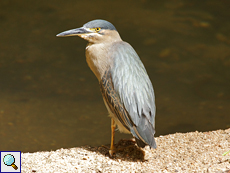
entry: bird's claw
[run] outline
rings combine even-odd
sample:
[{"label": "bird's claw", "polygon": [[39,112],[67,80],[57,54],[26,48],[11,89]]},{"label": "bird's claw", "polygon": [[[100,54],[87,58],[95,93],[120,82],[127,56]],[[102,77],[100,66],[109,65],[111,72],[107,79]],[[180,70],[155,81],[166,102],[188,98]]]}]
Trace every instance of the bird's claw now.
[{"label": "bird's claw", "polygon": [[115,150],[113,149],[111,150],[110,148],[109,152],[109,156],[112,157],[114,156],[115,152]]}]

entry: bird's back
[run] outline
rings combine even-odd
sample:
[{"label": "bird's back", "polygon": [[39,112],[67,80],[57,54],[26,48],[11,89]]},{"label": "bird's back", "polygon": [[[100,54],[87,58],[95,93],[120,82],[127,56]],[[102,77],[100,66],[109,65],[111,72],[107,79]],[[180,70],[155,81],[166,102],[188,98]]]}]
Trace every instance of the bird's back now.
[{"label": "bird's back", "polygon": [[127,122],[130,131],[136,139],[138,145],[142,147],[146,144],[151,145],[149,146],[156,149],[156,144],[154,139],[155,129],[155,100],[154,91],[150,80],[144,66],[139,57],[133,48],[126,42],[121,41],[113,44],[112,48],[113,50],[109,54],[112,60],[112,64],[109,69],[111,74],[111,79],[113,87],[119,98],[120,103],[123,107],[126,112],[127,116],[126,120],[131,122]]}]

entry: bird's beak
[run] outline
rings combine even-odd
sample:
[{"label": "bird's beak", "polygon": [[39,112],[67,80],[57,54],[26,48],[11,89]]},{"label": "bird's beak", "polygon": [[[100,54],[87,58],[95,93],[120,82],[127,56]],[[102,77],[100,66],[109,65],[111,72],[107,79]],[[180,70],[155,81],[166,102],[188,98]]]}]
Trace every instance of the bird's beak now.
[{"label": "bird's beak", "polygon": [[79,28],[73,29],[66,31],[62,32],[56,35],[57,37],[61,37],[74,36],[78,36],[84,34],[92,33],[93,32],[83,27]]}]

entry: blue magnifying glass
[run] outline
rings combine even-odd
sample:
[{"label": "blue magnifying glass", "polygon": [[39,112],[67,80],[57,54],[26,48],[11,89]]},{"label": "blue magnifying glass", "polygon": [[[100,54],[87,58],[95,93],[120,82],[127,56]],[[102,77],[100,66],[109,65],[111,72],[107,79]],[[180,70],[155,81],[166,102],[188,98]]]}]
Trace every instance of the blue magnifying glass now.
[{"label": "blue magnifying glass", "polygon": [[18,168],[15,164],[15,159],[13,155],[9,154],[8,154],[4,156],[3,160],[4,164],[8,166],[12,166],[16,171]]}]

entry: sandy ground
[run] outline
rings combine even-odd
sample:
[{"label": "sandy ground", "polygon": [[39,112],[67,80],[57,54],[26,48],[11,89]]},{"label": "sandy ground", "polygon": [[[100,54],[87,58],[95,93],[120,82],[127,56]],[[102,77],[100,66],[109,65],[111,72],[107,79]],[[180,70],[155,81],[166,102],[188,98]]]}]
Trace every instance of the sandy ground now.
[{"label": "sandy ground", "polygon": [[113,158],[108,157],[108,149],[105,147],[95,147],[85,146],[76,148],[64,149],[59,149],[55,151],[48,152],[22,153],[22,172],[81,172],[165,172],[163,173],[172,172],[177,172],[190,173],[194,172],[201,173],[223,173],[221,172],[230,173],[230,153],[224,156],[222,154],[230,150],[230,129],[220,130],[208,132],[201,132],[179,133],[157,137],[156,140],[158,148],[150,150],[148,146],[141,150],[134,144],[132,140],[121,140],[117,145],[118,150]]}]

